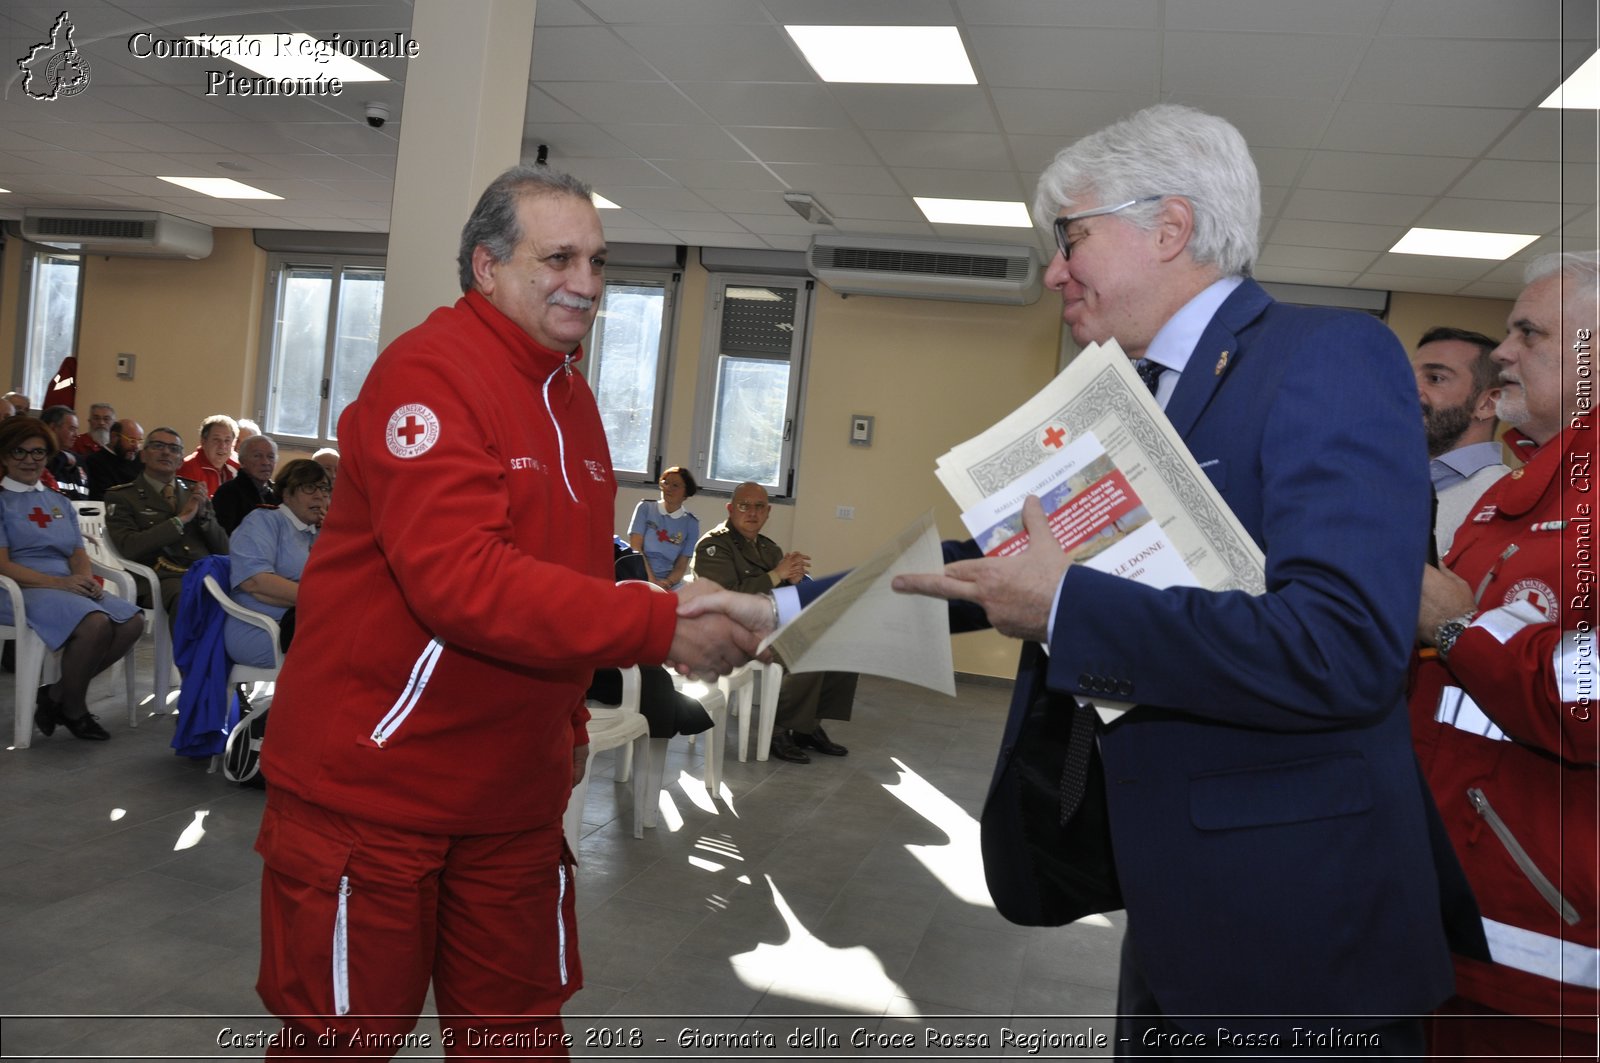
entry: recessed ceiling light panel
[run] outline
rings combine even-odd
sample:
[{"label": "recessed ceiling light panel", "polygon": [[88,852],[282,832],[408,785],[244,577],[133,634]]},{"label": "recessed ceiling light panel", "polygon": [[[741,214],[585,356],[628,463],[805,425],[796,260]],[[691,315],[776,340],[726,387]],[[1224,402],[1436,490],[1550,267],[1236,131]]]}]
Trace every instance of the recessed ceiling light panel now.
[{"label": "recessed ceiling light panel", "polygon": [[1540,104],[1540,108],[1583,109],[1593,110],[1600,109],[1600,50],[1590,57]]},{"label": "recessed ceiling light panel", "polygon": [[1389,250],[1393,253],[1496,260],[1504,260],[1537,239],[1537,235],[1437,229],[1414,227]]},{"label": "recessed ceiling light panel", "polygon": [[825,82],[846,83],[976,85],[977,80],[959,33],[955,26],[795,26],[784,27],[819,77]]},{"label": "recessed ceiling light panel", "polygon": [[206,195],[224,199],[251,199],[278,200],[282,197],[242,183],[229,178],[183,177],[162,176],[158,179],[181,186]]},{"label": "recessed ceiling light panel", "polygon": [[914,197],[914,200],[929,222],[937,224],[952,224],[1023,228],[1030,228],[1033,223],[1025,204],[1014,201],[995,201]]}]

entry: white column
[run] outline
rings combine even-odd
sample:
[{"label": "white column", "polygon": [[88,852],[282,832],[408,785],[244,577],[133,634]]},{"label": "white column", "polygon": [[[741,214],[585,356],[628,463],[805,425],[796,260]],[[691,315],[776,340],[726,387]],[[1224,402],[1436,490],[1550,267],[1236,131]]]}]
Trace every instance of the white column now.
[{"label": "white column", "polygon": [[420,53],[408,63],[390,224],[380,348],[425,318],[434,308],[454,302],[461,294],[455,261],[461,229],[482,191],[494,177],[520,159],[530,66],[536,0],[416,0],[412,31]]}]

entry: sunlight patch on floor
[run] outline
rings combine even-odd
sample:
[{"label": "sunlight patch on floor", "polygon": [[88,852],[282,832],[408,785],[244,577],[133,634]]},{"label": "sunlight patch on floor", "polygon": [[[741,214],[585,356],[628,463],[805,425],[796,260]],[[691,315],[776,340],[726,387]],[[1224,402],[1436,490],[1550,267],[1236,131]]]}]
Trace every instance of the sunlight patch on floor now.
[{"label": "sunlight patch on floor", "polygon": [[970,904],[994,908],[983,875],[978,821],[896,757],[891,759],[901,774],[900,782],[884,785],[887,791],[949,837],[944,845],[906,845],[907,851],[956,897]]}]

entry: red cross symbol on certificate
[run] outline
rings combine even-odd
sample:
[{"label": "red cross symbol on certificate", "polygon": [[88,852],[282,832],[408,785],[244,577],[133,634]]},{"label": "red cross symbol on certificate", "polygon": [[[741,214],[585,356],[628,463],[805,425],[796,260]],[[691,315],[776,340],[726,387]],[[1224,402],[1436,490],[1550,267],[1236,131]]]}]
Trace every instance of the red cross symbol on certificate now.
[{"label": "red cross symbol on certificate", "polygon": [[48,526],[53,519],[52,515],[45,513],[40,507],[36,506],[26,519],[34,523],[42,529]]},{"label": "red cross symbol on certificate", "polygon": [[1063,446],[1065,435],[1065,431],[1055,426],[1045,430],[1043,444],[1047,447],[1055,449],[1059,449]]},{"label": "red cross symbol on certificate", "polygon": [[413,416],[408,416],[405,422],[396,430],[397,434],[403,437],[407,446],[413,445],[417,437],[425,433],[425,426]]}]

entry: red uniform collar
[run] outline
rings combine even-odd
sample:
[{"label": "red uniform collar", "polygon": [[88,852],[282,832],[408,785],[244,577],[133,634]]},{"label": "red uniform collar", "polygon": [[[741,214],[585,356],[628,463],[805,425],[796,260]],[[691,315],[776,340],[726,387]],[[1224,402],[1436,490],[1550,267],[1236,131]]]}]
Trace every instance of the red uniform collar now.
[{"label": "red uniform collar", "polygon": [[583,349],[581,344],[569,355],[549,348],[535,341],[520,326],[505,315],[477,290],[473,289],[467,292],[457,304],[472,313],[512,351],[526,357],[526,362],[519,359],[517,364],[527,366],[541,380],[567,361],[574,365],[581,360]]}]

